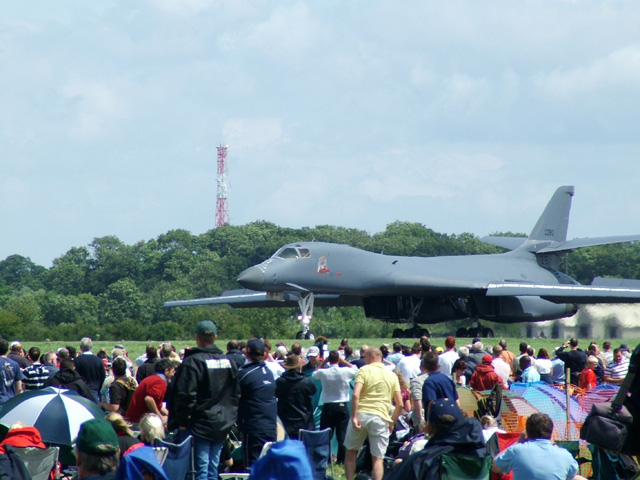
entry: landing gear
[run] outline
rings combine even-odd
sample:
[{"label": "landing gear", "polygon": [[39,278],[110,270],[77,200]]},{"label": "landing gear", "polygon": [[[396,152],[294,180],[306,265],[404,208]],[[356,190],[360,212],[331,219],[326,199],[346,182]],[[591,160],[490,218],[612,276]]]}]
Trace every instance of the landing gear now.
[{"label": "landing gear", "polygon": [[487,327],[482,327],[477,320],[472,320],[472,326],[468,329],[463,327],[456,329],[456,337],[464,337],[468,338],[481,337],[492,338],[494,337],[494,333],[492,329]]},{"label": "landing gear", "polygon": [[301,312],[301,313],[298,317],[302,330],[296,334],[296,339],[301,340],[299,339],[314,340],[316,335],[310,330],[310,323],[313,312],[314,294],[309,292],[300,296],[298,302]]},{"label": "landing gear", "polygon": [[420,338],[423,336],[430,337],[430,332],[428,329],[419,327],[420,326],[416,326],[405,330],[397,328],[398,329],[394,329],[393,334],[392,333],[393,338]]}]

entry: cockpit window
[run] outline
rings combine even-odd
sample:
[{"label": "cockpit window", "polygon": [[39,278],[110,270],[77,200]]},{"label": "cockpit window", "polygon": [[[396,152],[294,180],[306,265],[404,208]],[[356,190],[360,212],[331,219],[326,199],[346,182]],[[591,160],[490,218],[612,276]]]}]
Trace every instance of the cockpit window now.
[{"label": "cockpit window", "polygon": [[288,259],[295,258],[306,258],[310,257],[310,251],[305,248],[284,247],[279,250],[272,256],[275,258]]}]

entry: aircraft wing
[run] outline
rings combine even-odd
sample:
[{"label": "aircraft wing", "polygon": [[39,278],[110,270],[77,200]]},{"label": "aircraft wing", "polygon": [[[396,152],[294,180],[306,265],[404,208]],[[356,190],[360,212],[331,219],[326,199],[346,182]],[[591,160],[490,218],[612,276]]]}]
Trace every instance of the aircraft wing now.
[{"label": "aircraft wing", "polygon": [[482,242],[493,245],[510,250],[514,250],[521,246],[527,239],[523,237],[514,237],[492,236],[486,236],[480,239]]},{"label": "aircraft wing", "polygon": [[517,283],[493,283],[488,285],[486,293],[487,297],[520,296],[537,296],[555,303],[573,303],[577,304],[602,303],[640,303],[640,288],[617,286],[579,285],[568,285],[560,284],[552,285]]},{"label": "aircraft wing", "polygon": [[[224,304],[229,305],[234,308],[253,308],[276,307],[298,307],[298,301],[300,298],[300,293],[295,291],[287,291],[279,293],[255,291],[247,289],[240,289],[236,290],[224,291],[220,296],[186,300],[167,301],[162,306],[167,307],[195,306],[200,305],[220,305]],[[362,301],[360,297],[325,294],[318,294],[314,296],[314,304],[317,306],[362,306]]]},{"label": "aircraft wing", "polygon": [[569,252],[579,248],[603,245],[636,241],[640,241],[640,235],[629,235],[625,236],[614,236],[587,238],[575,239],[563,242],[554,242],[550,245],[537,251],[537,253],[546,253]]}]

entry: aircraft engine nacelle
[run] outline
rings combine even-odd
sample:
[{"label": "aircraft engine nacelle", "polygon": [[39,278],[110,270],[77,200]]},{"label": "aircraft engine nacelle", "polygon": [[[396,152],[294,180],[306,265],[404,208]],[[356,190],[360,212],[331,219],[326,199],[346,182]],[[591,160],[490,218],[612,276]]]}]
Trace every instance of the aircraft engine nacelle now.
[{"label": "aircraft engine nacelle", "polygon": [[465,303],[457,299],[441,298],[427,298],[403,296],[376,296],[363,298],[363,304],[366,317],[394,323],[405,323],[418,309],[415,319],[415,323],[425,323],[429,324],[461,319],[469,317]]},{"label": "aircraft engine nacelle", "polygon": [[470,310],[473,316],[491,321],[502,323],[513,323],[550,320],[558,319],[568,317],[574,315],[578,309],[575,304],[554,303],[535,296],[505,297],[491,297],[477,296],[469,299]]}]

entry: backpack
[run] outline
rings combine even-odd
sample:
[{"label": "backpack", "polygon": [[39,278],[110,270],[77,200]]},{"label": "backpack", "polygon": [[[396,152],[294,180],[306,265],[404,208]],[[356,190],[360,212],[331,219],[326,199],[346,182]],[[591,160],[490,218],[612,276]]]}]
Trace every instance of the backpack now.
[{"label": "backpack", "polygon": [[123,398],[120,403],[119,412],[126,412],[128,408],[134,393],[135,389],[130,381],[126,382],[120,379],[115,382],[122,385],[125,389],[126,394]]}]

